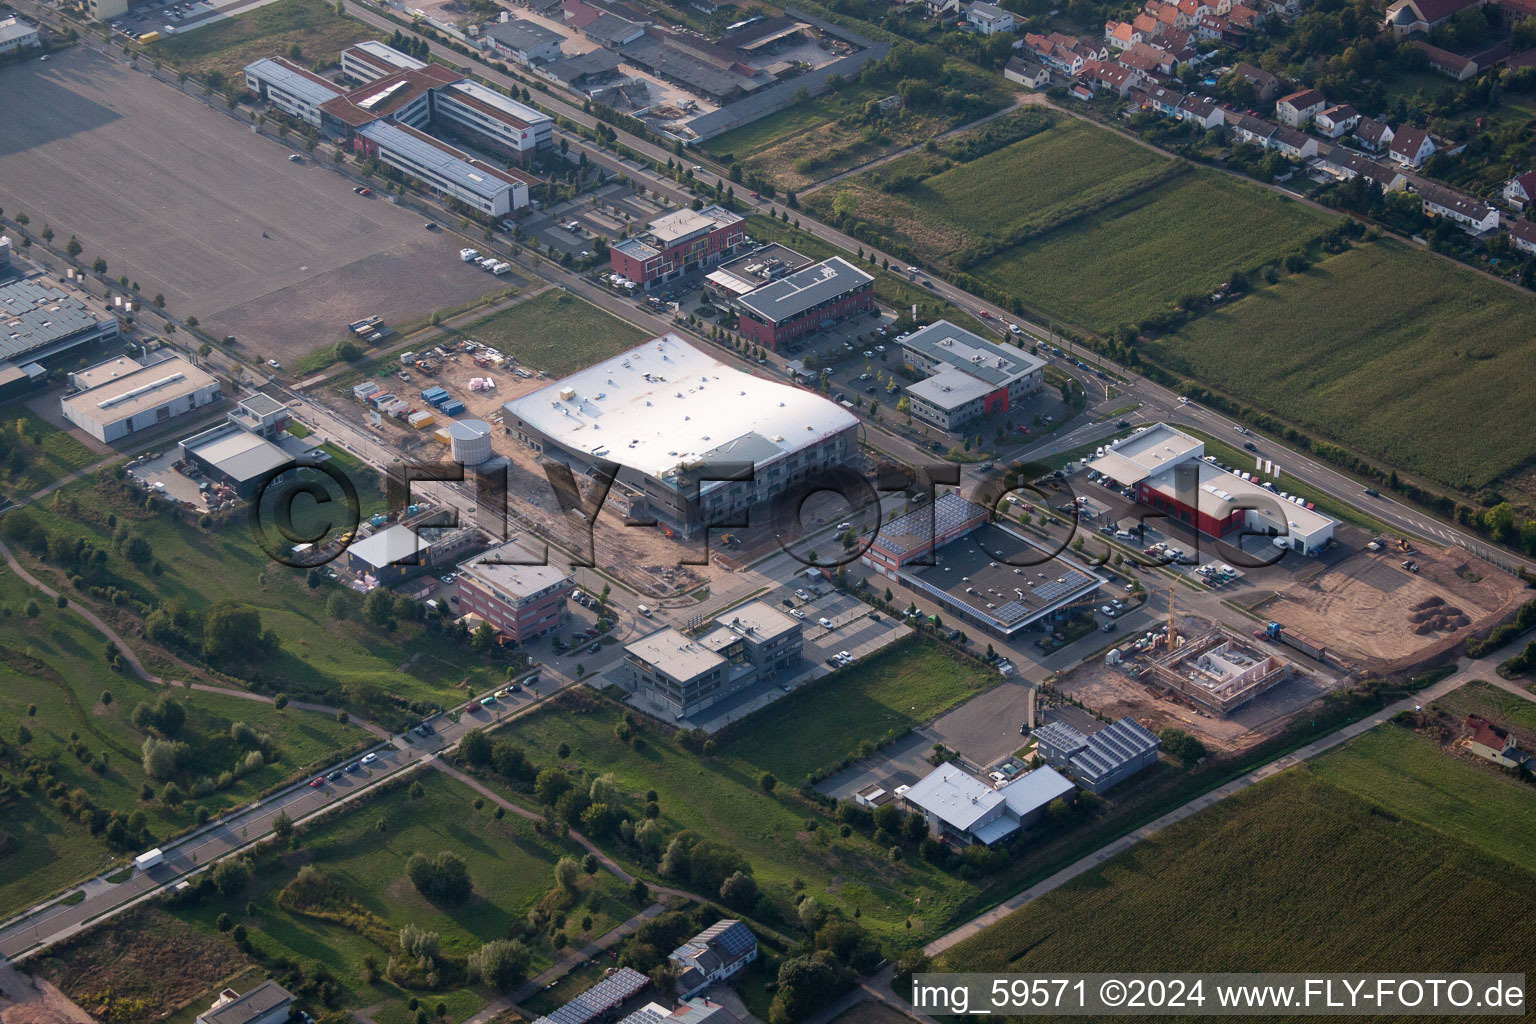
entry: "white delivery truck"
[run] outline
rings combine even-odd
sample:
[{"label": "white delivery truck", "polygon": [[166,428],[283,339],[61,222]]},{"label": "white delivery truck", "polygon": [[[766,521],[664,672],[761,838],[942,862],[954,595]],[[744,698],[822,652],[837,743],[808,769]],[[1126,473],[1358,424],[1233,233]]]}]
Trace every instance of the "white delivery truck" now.
[{"label": "white delivery truck", "polygon": [[161,864],[164,859],[163,850],[155,848],[136,857],[134,863],[135,868],[141,871],[147,871]]}]

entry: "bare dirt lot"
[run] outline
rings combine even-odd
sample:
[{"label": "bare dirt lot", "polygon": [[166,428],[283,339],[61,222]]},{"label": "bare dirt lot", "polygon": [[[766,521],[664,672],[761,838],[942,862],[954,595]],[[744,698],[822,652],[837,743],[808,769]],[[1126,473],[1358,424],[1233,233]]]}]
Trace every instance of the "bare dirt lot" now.
[{"label": "bare dirt lot", "polygon": [[145,296],[163,293],[172,312],[197,316],[212,333],[234,335],[254,354],[288,361],[345,336],[345,323],[373,314],[396,320],[425,316],[434,309],[459,306],[513,283],[481,272],[457,259],[458,241],[442,232],[424,230],[422,217],[381,198],[354,196],[349,181],[305,157],[293,164],[285,146],[242,129],[236,121],[165,84],[86,48],[58,53],[50,63],[24,62],[0,72],[0,207],[29,215],[34,232],[50,225],[61,239],[78,236],[85,260],[105,257],[111,274],[138,281]]},{"label": "bare dirt lot", "polygon": [[[1300,576],[1278,588],[1274,598],[1257,607],[1259,614],[1294,628],[1367,669],[1379,671],[1395,668],[1419,654],[1464,637],[1520,598],[1521,584],[1511,576],[1459,548],[1430,548],[1426,546],[1409,553],[1390,551],[1377,554],[1361,552],[1313,576]],[[1401,567],[1402,560],[1414,560],[1420,570],[1414,574]]]}]

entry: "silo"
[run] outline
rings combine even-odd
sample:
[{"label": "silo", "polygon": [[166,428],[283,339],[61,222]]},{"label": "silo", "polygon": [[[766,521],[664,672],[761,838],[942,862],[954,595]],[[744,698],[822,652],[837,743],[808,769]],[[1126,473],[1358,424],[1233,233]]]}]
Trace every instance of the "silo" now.
[{"label": "silo", "polygon": [[493,454],[491,437],[492,429],[486,421],[475,419],[454,421],[448,428],[452,458],[457,462],[466,466],[473,466],[481,464],[491,458]]}]

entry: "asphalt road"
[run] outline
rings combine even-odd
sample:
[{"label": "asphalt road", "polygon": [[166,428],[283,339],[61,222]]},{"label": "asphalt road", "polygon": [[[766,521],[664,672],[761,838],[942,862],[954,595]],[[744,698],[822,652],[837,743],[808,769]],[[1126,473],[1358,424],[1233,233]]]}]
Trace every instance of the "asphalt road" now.
[{"label": "asphalt road", "polygon": [[[373,750],[379,758],[371,765],[315,788],[307,779],[215,821],[184,838],[162,845],[164,862],[146,872],[135,870],[129,880],[114,885],[101,875],[71,890],[84,892],[86,898],[70,906],[59,903],[25,914],[0,928],[0,956],[12,962],[59,941],[110,914],[121,911],[148,894],[172,884],[227,855],[270,835],[273,821],[281,811],[295,822],[355,799],[362,793],[437,755],[451,750],[468,729],[493,725],[530,706],[536,698],[526,691],[500,700],[489,710],[473,699],[465,705],[457,723],[445,714],[431,720],[436,733],[425,738],[412,733],[408,739],[397,737]],[[541,668],[541,692],[547,694],[574,681]],[[346,762],[339,762],[326,770],[344,769]]]}]

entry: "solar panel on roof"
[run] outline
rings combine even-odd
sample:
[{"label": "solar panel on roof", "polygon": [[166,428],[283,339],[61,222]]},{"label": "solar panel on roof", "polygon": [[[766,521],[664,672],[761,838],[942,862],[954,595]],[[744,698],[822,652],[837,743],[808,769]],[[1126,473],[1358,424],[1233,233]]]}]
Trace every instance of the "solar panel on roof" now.
[{"label": "solar panel on roof", "polygon": [[716,940],[729,956],[733,958],[743,955],[755,945],[755,938],[747,927],[738,920],[723,930]]},{"label": "solar panel on roof", "polygon": [[1074,590],[1090,582],[1091,578],[1084,574],[1075,570],[1068,570],[1058,579],[1034,588],[1032,597],[1041,602],[1049,602]]}]

